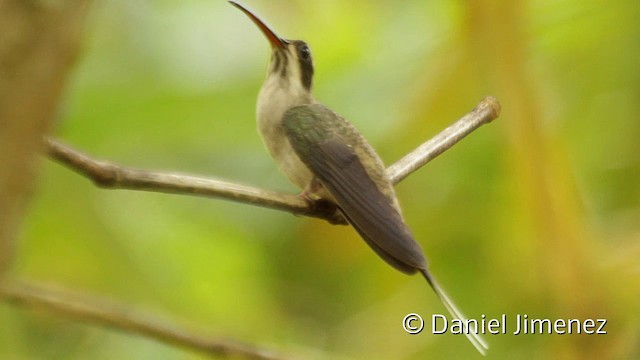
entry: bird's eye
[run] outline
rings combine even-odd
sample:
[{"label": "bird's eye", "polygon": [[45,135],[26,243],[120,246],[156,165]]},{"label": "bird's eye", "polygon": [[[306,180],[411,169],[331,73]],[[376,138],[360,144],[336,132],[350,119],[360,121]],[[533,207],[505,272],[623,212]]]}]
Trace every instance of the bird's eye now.
[{"label": "bird's eye", "polygon": [[302,45],[299,49],[300,58],[303,60],[307,60],[310,59],[310,50],[308,46],[306,45]]}]

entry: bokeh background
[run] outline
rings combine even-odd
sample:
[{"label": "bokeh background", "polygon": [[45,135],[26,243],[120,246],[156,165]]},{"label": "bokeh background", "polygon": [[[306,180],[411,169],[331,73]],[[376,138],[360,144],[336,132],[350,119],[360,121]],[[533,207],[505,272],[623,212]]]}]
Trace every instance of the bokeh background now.
[{"label": "bokeh background", "polygon": [[[435,275],[469,317],[527,314],[538,319],[606,318],[608,335],[489,335],[492,359],[640,359],[640,3],[634,0],[446,1],[244,1],[286,38],[307,40],[316,64],[315,97],[353,122],[377,149],[385,161],[390,164],[465,114],[488,94],[500,99],[503,114],[397,186],[407,221],[422,244]],[[12,276],[103,297],[210,334],[239,339],[301,358],[360,359],[478,358],[463,336],[406,335],[401,326],[403,316],[413,311],[426,317],[446,311],[421,278],[401,275],[377,258],[352,229],[271,210],[218,200],[142,192],[96,189],[89,181],[52,162],[41,159],[37,189],[22,228]],[[287,192],[298,192],[278,171],[261,144],[255,128],[255,100],[269,62],[269,43],[244,15],[224,1],[100,0],[91,3],[81,54],[67,86],[52,135],[95,156],[129,166],[204,175]],[[0,359],[201,359],[202,355],[143,338],[70,321],[62,317],[0,304]]]}]

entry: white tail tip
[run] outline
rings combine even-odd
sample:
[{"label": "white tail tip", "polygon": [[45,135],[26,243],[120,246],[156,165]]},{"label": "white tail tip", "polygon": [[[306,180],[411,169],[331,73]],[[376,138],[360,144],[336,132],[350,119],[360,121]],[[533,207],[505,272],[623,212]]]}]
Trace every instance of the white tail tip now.
[{"label": "white tail tip", "polygon": [[[426,269],[419,269],[429,284],[433,289],[451,316],[452,317],[461,321],[466,324],[470,323],[449,297]],[[485,356],[489,348],[488,343],[478,334],[478,330],[475,322],[471,322],[472,326],[465,331],[465,335],[478,352],[484,356]]]}]

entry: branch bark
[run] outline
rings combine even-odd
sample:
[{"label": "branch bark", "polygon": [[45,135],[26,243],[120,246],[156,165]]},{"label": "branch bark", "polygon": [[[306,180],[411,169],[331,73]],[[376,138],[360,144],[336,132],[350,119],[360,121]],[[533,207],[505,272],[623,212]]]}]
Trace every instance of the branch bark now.
[{"label": "branch bark", "polygon": [[0,287],[0,299],[6,302],[25,307],[36,309],[43,309],[49,312],[82,322],[101,325],[109,328],[155,339],[170,344],[212,355],[259,360],[274,360],[285,359],[270,351],[229,339],[219,339],[189,331],[174,324],[163,323],[153,320],[148,316],[133,313],[129,308],[99,299],[90,299],[85,296],[81,299],[64,291],[31,284],[5,281]]},{"label": "branch bark", "polygon": [[413,151],[387,168],[388,175],[394,184],[397,184],[409,175],[435,158],[454,145],[481,126],[489,123],[497,118],[501,111],[501,106],[497,99],[493,97],[486,97],[470,112],[431,139],[421,145]]},{"label": "branch bark", "polygon": [[[104,188],[137,190],[219,198],[289,212],[294,214],[324,219],[332,223],[344,223],[343,219],[335,207],[325,202],[310,202],[296,195],[281,193],[215,179],[165,172],[155,172],[125,167],[101,160],[97,160],[79,151],[52,139],[45,139],[47,155],[52,159],[90,179],[98,186]],[[387,169],[388,174],[393,183],[397,184],[409,175],[454,145],[473,131],[497,118],[500,112],[500,104],[494,97],[486,97],[469,113],[430,140],[424,143]]]}]

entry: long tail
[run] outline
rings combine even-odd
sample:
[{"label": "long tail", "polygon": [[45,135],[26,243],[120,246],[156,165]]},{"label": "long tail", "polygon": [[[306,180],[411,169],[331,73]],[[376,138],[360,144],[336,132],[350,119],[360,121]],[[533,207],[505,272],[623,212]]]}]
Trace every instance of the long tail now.
[{"label": "long tail", "polygon": [[[452,317],[460,320],[467,324],[467,319],[448,296],[432,276],[426,269],[419,269],[419,270],[437,295]],[[484,356],[489,348],[488,344],[478,333],[477,327],[473,323],[470,328],[465,331],[465,335],[475,348]]]}]

